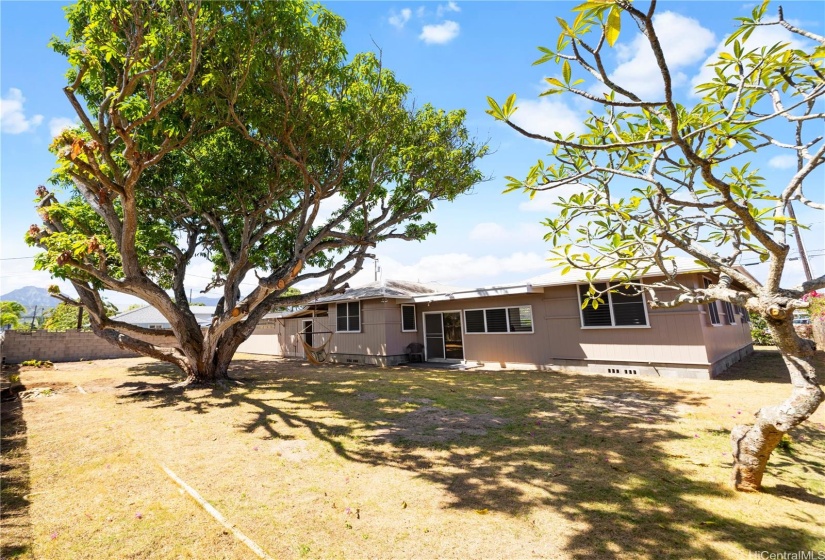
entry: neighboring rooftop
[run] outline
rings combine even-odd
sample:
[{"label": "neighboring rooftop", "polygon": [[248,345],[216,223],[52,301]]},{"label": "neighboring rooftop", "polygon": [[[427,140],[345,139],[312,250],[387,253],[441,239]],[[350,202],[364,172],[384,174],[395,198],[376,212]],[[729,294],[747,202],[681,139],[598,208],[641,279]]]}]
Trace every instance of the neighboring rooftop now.
[{"label": "neighboring rooftop", "polygon": [[[111,318],[115,320],[132,324],[168,324],[167,320],[158,310],[151,306],[147,305],[117,315]],[[190,308],[201,326],[208,326],[211,322],[211,318],[215,310],[215,306],[191,306]]]},{"label": "neighboring rooftop", "polygon": [[348,288],[344,293],[320,298],[311,302],[307,302],[308,305],[333,302],[382,298],[408,298],[423,294],[433,294],[461,290],[461,288],[455,288],[435,283],[420,283],[398,280],[387,280],[374,282],[355,288]]}]

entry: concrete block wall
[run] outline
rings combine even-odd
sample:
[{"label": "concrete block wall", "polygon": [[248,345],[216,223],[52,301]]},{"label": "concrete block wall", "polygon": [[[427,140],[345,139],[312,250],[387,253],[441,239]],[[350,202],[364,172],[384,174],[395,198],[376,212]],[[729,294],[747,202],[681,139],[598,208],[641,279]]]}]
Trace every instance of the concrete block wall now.
[{"label": "concrete block wall", "polygon": [[34,359],[56,362],[135,357],[139,355],[131,351],[121,349],[96,336],[91,332],[82,332],[72,331],[59,333],[40,331],[31,332],[5,331],[0,346],[0,353],[4,362],[12,364]]}]

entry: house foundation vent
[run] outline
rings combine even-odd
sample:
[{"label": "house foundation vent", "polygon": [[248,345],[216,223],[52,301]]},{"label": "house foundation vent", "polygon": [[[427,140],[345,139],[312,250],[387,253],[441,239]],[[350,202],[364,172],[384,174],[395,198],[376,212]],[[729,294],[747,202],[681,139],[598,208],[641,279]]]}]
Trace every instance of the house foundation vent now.
[{"label": "house foundation vent", "polygon": [[607,373],[612,374],[637,375],[638,375],[638,369],[627,369],[615,367],[606,368]]}]

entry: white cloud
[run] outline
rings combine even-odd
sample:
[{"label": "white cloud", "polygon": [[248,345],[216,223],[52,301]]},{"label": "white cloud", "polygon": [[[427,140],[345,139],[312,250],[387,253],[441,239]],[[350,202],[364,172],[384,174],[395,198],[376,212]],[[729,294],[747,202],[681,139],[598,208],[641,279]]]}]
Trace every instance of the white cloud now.
[{"label": "white cloud", "polygon": [[[546,258],[534,252],[518,252],[503,257],[488,255],[478,257],[463,253],[449,253],[425,256],[412,265],[404,265],[392,259],[381,257],[381,264],[384,273],[383,277],[388,279],[401,278],[424,282],[434,282],[471,287],[488,284],[502,271],[526,276],[536,271],[545,270],[550,268]],[[371,275],[367,281],[373,280]]]},{"label": "white cloud", "polygon": [[319,211],[314,223],[317,225],[321,225],[327,222],[331,218],[333,213],[341,209],[344,205],[346,201],[345,201],[344,197],[337,193],[336,193],[321,201]]},{"label": "white cloud", "polygon": [[456,22],[451,20],[447,20],[439,24],[429,25],[423,26],[422,31],[418,38],[428,44],[445,44],[456,38],[460,32],[460,25]]},{"label": "white cloud", "polygon": [[24,110],[25,99],[22,94],[21,90],[14,88],[10,88],[7,96],[0,99],[0,128],[3,133],[14,134],[19,134],[36,128],[43,120],[43,115],[35,115],[27,120]]},{"label": "white cloud", "polygon": [[[746,51],[766,46],[771,46],[777,43],[789,43],[790,47],[794,49],[803,48],[805,44],[798,36],[782,28],[775,26],[769,27],[756,27],[743,46]],[[715,71],[709,65],[717,61],[719,56],[723,52],[732,52],[733,44],[725,46],[725,39],[718,43],[715,49],[706,59],[699,73],[690,80],[692,88],[704,83],[711,82],[716,76]],[[700,97],[702,95],[694,93],[694,96]]]},{"label": "white cloud", "polygon": [[446,13],[453,12],[460,12],[461,10],[457,3],[453,1],[449,1],[446,5],[439,5],[436,11],[437,17],[440,18]]},{"label": "white cloud", "polygon": [[768,166],[779,169],[795,169],[797,166],[797,156],[788,154],[786,155],[781,155],[773,157],[768,161]]},{"label": "white cloud", "polygon": [[521,100],[517,102],[518,109],[513,115],[511,121],[530,132],[547,136],[552,136],[556,131],[566,135],[572,133],[580,134],[584,132],[583,122],[586,117],[563,102],[544,97],[537,100]]},{"label": "white cloud", "polygon": [[[711,31],[701,26],[697,20],[683,16],[674,12],[666,11],[654,16],[654,25],[672,75],[674,86],[679,86],[687,83],[688,78],[682,69],[703,59],[707,50],[713,46],[716,39]],[[616,48],[619,65],[609,76],[614,82],[643,98],[663,98],[663,82],[652,51],[646,38],[641,34],[636,34],[629,44],[618,44]],[[600,82],[591,91],[599,96],[605,88]]]},{"label": "white cloud", "polygon": [[392,11],[388,19],[389,23],[398,29],[403,29],[407,22],[410,20],[412,13],[411,9],[407,8],[403,8],[399,13]]},{"label": "white cloud", "polygon": [[519,205],[519,210],[529,212],[541,212],[547,214],[557,214],[561,208],[555,205],[561,196],[566,199],[574,194],[582,192],[587,188],[582,185],[578,184],[569,184],[549,190],[537,192],[533,198],[526,200]]},{"label": "white cloud", "polygon": [[75,125],[75,121],[73,119],[64,117],[58,117],[50,119],[49,124],[50,135],[53,137],[60,135],[64,129],[71,127]]},{"label": "white cloud", "polygon": [[509,229],[495,222],[484,222],[478,224],[469,232],[468,236],[471,241],[477,241],[487,243],[504,243],[508,244],[517,243],[525,243],[541,241],[547,229],[536,223],[520,223]]}]

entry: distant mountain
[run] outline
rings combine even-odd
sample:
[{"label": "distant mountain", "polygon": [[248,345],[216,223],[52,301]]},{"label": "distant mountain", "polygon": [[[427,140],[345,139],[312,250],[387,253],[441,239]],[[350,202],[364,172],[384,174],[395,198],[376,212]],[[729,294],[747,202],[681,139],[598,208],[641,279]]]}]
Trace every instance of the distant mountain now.
[{"label": "distant mountain", "polygon": [[191,303],[201,303],[207,306],[216,306],[220,298],[216,298],[203,296],[200,296],[193,299]]},{"label": "distant mountain", "polygon": [[0,300],[5,301],[14,301],[19,303],[26,308],[26,313],[30,315],[35,311],[35,307],[37,307],[37,314],[40,315],[41,311],[48,308],[56,307],[59,301],[49,295],[47,289],[33,286],[27,286],[12,291],[0,296]]}]

